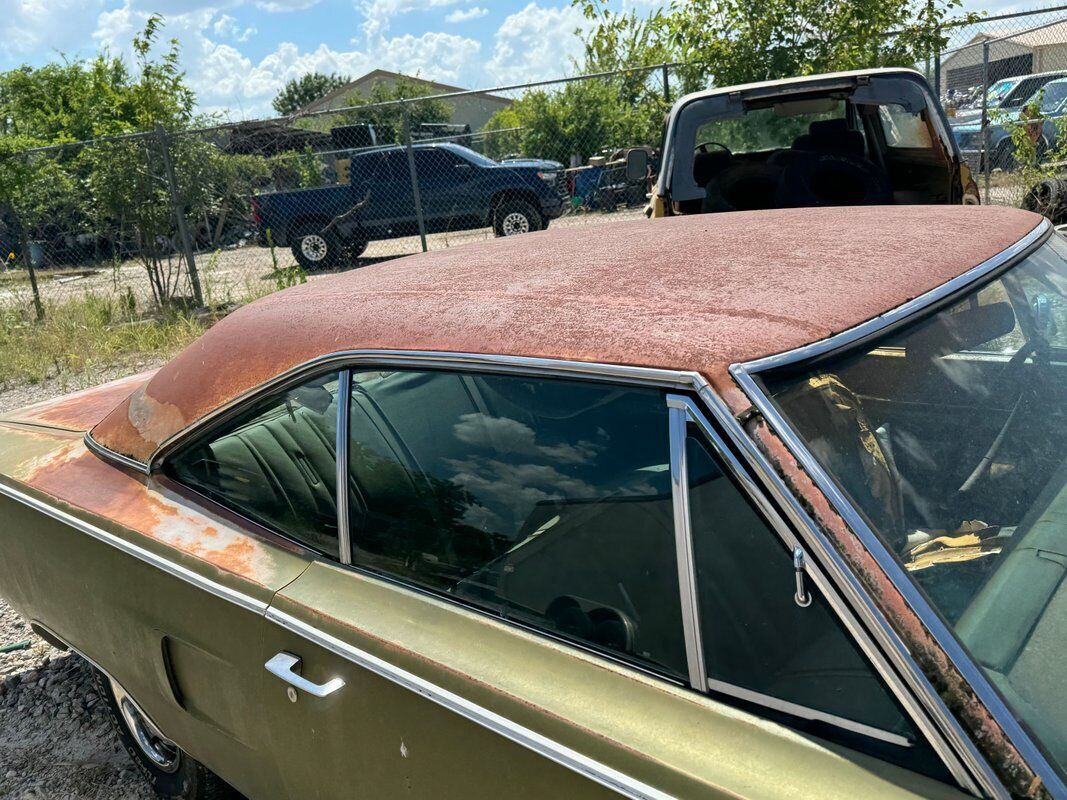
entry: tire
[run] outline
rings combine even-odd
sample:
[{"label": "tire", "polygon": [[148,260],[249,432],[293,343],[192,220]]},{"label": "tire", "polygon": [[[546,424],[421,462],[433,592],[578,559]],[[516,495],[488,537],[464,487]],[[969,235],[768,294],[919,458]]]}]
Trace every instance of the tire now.
[{"label": "tire", "polygon": [[499,237],[508,236],[537,231],[543,229],[543,221],[539,212],[527,201],[517,200],[505,200],[498,205],[494,211],[493,218],[493,227],[495,235]]},{"label": "tire", "polygon": [[[117,693],[122,693],[107,676],[93,666],[92,673],[97,694],[104,699],[113,728],[126,751],[159,798],[172,800],[241,800],[241,795],[209,770],[175,745],[153,738],[153,745],[169,760],[163,767],[150,758],[140,743],[120,705]],[[132,709],[132,718],[143,717],[131,698],[124,696],[123,700],[128,710]],[[148,733],[142,726],[142,736]]]},{"label": "tire", "polygon": [[991,169],[1000,169],[1004,171],[1013,171],[1017,166],[1017,162],[1014,143],[1010,139],[1006,139],[997,146],[993,152]]},{"label": "tire", "polygon": [[1028,190],[1021,203],[1023,209],[1041,214],[1049,218],[1054,225],[1064,224],[1067,220],[1067,180],[1050,178],[1038,182]]},{"label": "tire", "polygon": [[324,224],[316,222],[308,222],[298,226],[292,236],[291,249],[294,257],[304,270],[312,272],[333,268],[341,261],[344,248],[342,240],[332,229],[324,231]]}]

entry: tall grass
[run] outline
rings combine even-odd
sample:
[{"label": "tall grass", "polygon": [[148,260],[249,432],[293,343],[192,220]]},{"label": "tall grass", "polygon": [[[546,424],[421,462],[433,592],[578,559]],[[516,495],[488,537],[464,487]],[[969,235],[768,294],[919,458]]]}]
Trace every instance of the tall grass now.
[{"label": "tall grass", "polygon": [[133,369],[148,361],[166,358],[196,338],[208,324],[181,311],[166,311],[154,317],[138,318],[128,297],[119,294],[112,296],[89,295],[61,303],[48,303],[42,323],[34,322],[32,314],[24,308],[0,307],[0,389],[19,384],[33,384],[58,376],[71,376],[128,365]]}]

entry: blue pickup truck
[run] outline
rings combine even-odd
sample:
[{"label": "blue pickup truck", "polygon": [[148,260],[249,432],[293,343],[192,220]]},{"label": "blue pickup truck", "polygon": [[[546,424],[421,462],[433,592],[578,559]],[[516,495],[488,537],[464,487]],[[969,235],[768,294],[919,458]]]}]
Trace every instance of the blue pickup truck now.
[{"label": "blue pickup truck", "polygon": [[[418,224],[407,151],[401,145],[354,153],[348,169],[349,182],[316,188],[265,193],[253,197],[253,211],[261,233],[269,230],[275,245],[289,246],[298,262],[307,270],[325,269],[359,257],[370,241],[417,235]],[[434,233],[492,226],[498,237],[539,230],[564,212],[564,200],[557,188],[561,165],[555,162],[530,160],[503,165],[461,145],[446,143],[413,146],[413,154],[426,231]]]}]

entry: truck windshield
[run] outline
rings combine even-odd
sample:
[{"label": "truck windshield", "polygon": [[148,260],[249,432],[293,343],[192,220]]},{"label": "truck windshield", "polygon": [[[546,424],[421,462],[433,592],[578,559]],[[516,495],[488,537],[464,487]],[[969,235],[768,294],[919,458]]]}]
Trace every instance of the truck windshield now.
[{"label": "truck windshield", "polygon": [[811,453],[943,616],[1020,719],[1024,720],[1062,771],[1067,759],[1067,519],[1067,241],[1057,234],[995,279],[934,314],[907,323],[883,339],[853,351],[763,374],[761,384]]},{"label": "truck windshield", "polygon": [[791,110],[788,103],[749,110],[739,118],[710,120],[699,127],[697,135],[698,146],[708,143],[721,145],[736,154],[790,148],[798,137],[808,134],[811,124],[828,120],[845,120],[845,102],[830,100],[816,110]]}]

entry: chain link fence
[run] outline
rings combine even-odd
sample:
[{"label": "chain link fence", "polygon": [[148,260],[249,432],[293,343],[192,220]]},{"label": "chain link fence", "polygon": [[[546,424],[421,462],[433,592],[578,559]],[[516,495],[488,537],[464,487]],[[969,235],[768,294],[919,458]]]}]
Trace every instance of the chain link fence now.
[{"label": "chain link fence", "polygon": [[[672,66],[657,67],[483,91],[466,91],[373,104],[349,105],[350,96],[291,117],[175,132],[163,130],[39,149],[16,155],[10,201],[0,208],[0,308],[47,314],[49,307],[90,296],[109,314],[132,319],[151,310],[170,307],[227,307],[304,280],[307,276],[488,238],[565,225],[598,225],[639,215],[656,174],[662,122],[671,100]],[[650,166],[644,179],[627,181],[625,164],[628,151],[642,149]],[[540,109],[561,94],[570,97],[571,118],[555,118]],[[592,105],[609,110],[602,116],[585,111]]]},{"label": "chain link fence", "polygon": [[1025,205],[1054,215],[1064,210],[1030,193],[1035,185],[1054,183],[1067,165],[1067,10],[1067,5],[1055,5],[1043,8],[984,17],[980,21],[943,30],[947,45],[918,65],[937,92],[949,118],[953,134],[980,187],[983,203]]},{"label": "chain link fence", "polygon": [[[0,313],[43,314],[67,301],[92,299],[106,315],[131,320],[163,308],[225,308],[304,280],[308,276],[498,236],[566,225],[601,225],[638,216],[658,173],[663,120],[674,96],[698,88],[683,65],[665,65],[478,91],[457,91],[370,104],[363,95],[335,92],[291,117],[222,125],[190,131],[155,131],[33,150],[6,160],[0,184],[0,254]],[[1067,4],[1035,11],[997,16],[943,31],[948,44],[917,65],[940,95],[955,136],[983,191],[983,202],[1019,205],[1035,183],[1054,181],[1067,163]],[[640,149],[649,166],[643,179],[627,178],[627,154]]]}]

